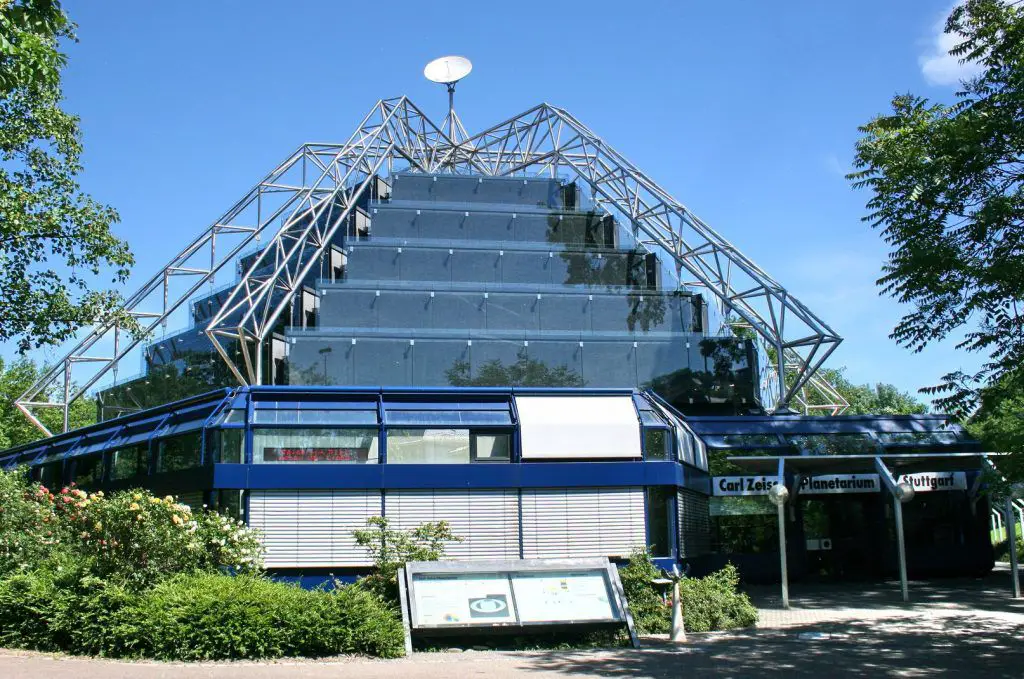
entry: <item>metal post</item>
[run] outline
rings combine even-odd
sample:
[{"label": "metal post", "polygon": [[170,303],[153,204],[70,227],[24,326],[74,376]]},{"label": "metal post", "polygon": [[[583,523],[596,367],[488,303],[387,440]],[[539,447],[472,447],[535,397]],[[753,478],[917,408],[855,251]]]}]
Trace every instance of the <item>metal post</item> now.
[{"label": "metal post", "polygon": [[454,104],[455,83],[448,83],[447,87],[449,96],[449,136],[454,144],[456,141],[455,133],[456,127]]},{"label": "metal post", "polygon": [[909,602],[909,597],[905,545],[902,504],[898,498],[894,496],[893,501],[897,534],[897,541],[902,598],[904,602]]},{"label": "metal post", "polygon": [[785,504],[779,504],[777,508],[779,529],[780,562],[782,601],[784,610],[790,608],[789,598],[788,577],[786,537],[786,527]]},{"label": "metal post", "polygon": [[679,578],[677,574],[673,579],[672,604],[672,612],[671,641],[676,642],[686,642],[686,637],[682,613]]},{"label": "metal post", "polygon": [[1009,556],[1011,575],[1012,596],[1016,599],[1021,598],[1021,590],[1018,566],[1016,543],[1016,524],[1017,518],[1014,510],[1013,499],[1009,495],[1005,500],[1005,508],[1007,535],[1007,541]]}]

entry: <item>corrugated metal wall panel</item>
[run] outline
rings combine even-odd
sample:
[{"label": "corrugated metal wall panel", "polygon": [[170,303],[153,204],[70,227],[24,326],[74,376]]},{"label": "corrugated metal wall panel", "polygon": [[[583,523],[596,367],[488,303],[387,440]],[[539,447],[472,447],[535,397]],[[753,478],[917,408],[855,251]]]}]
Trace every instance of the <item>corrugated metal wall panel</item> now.
[{"label": "corrugated metal wall panel", "polygon": [[261,531],[266,552],[265,563],[266,567],[320,567],[369,565],[370,561],[364,549],[356,545],[352,534],[354,530],[366,528],[366,519],[381,514],[381,493],[376,490],[343,491],[339,490],[255,490],[250,493],[250,526]]},{"label": "corrugated metal wall panel", "polygon": [[523,545],[525,558],[568,558],[594,556],[627,556],[634,548],[646,546],[644,493],[642,488],[602,488],[598,489],[551,489],[523,490]]},{"label": "corrugated metal wall panel", "polygon": [[464,539],[460,542],[446,545],[446,557],[453,559],[519,559],[519,541],[518,492],[513,489],[493,490],[454,490],[386,491],[385,496],[385,513],[393,527],[402,530],[412,529],[427,522],[448,521],[455,535]]}]

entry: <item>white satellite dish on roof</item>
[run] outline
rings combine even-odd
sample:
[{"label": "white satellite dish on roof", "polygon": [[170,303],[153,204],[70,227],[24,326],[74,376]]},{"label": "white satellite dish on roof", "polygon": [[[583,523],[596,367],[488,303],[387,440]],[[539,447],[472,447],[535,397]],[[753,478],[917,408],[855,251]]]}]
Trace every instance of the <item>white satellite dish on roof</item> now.
[{"label": "white satellite dish on roof", "polygon": [[[469,59],[461,56],[444,56],[429,62],[424,69],[424,77],[433,82],[446,85],[449,96],[449,111],[446,120],[449,138],[453,141],[458,141],[457,134],[461,133],[463,139],[468,137],[454,111],[454,93],[456,83],[468,75],[472,69],[472,64]],[[443,122],[441,128],[445,127]]]},{"label": "white satellite dish on roof", "polygon": [[472,64],[469,59],[461,56],[444,56],[429,62],[424,69],[424,76],[433,82],[452,86],[471,72]]}]

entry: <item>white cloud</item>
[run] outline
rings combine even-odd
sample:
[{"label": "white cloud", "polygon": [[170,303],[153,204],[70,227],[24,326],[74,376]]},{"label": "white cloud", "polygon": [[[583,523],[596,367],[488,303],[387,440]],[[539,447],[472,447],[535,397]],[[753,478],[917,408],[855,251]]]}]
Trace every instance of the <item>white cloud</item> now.
[{"label": "white cloud", "polygon": [[849,173],[851,168],[847,164],[840,160],[837,154],[833,153],[827,153],[824,158],[824,163],[827,170],[831,173],[839,176],[845,178],[845,175]]},{"label": "white cloud", "polygon": [[[925,51],[919,58],[919,62],[923,76],[930,85],[945,86],[958,85],[961,80],[968,79],[978,74],[981,69],[976,63],[960,64],[959,57],[951,56],[948,52],[962,41],[962,36],[958,34],[948,34],[944,32],[946,18],[950,12],[947,12],[933,24],[931,37],[927,41]],[[959,2],[950,7],[950,11],[956,6]]]}]

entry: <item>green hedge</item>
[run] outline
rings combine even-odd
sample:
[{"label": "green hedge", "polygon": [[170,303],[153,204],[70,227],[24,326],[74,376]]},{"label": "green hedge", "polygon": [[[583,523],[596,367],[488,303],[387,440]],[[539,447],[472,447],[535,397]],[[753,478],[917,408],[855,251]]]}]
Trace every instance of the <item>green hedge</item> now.
[{"label": "green hedge", "polygon": [[403,654],[402,624],[393,609],[375,595],[359,587],[345,586],[329,591],[310,591],[251,575],[191,574],[173,577],[144,592],[133,592],[88,576],[71,585],[52,573],[38,572],[14,576],[0,581],[0,646],[104,656],[172,660],[258,659],[298,656],[319,657],[351,652],[392,658]]}]

